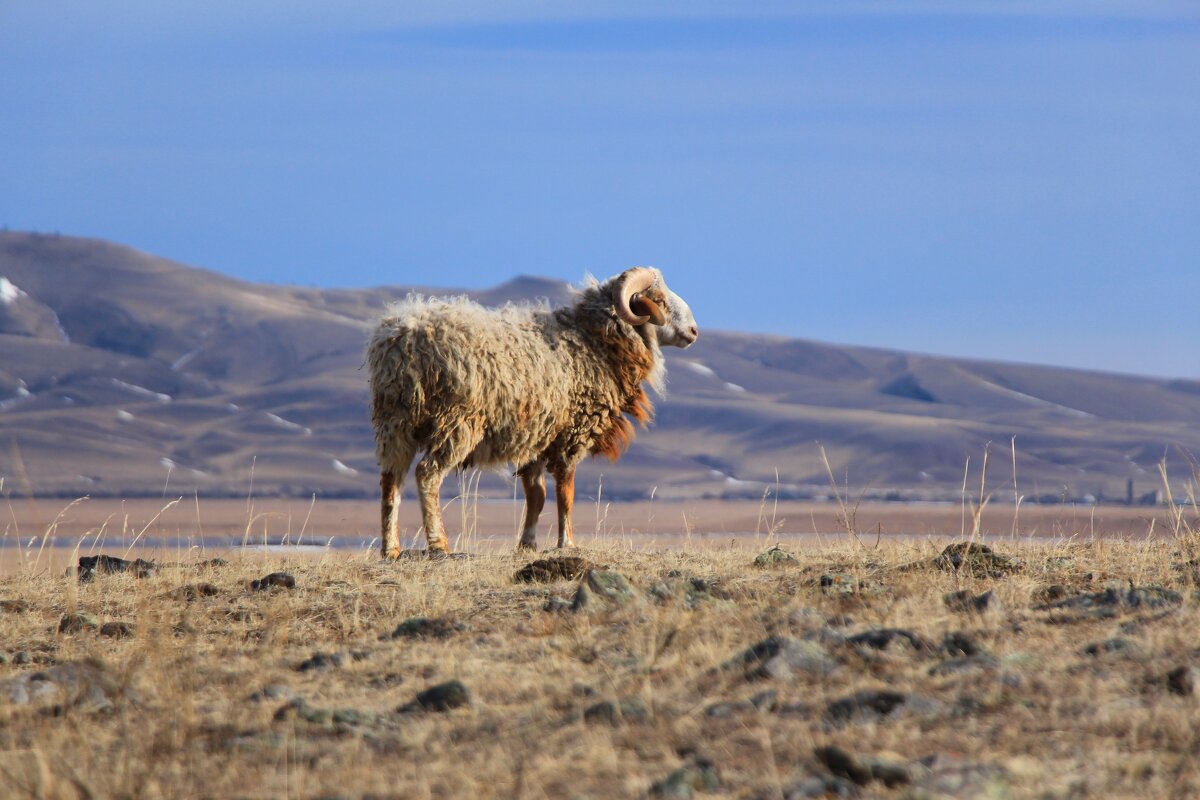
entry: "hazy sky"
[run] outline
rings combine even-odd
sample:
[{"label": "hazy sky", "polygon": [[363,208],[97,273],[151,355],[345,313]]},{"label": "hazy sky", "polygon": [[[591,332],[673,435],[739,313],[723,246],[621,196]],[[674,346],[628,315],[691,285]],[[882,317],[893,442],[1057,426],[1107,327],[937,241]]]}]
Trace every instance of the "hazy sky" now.
[{"label": "hazy sky", "polygon": [[112,239],[179,260],[256,280],[337,286],[407,283],[485,287],[522,272],[578,280],[586,270],[605,276],[637,263],[659,265],[705,327],[765,331],[830,341],[1168,375],[1200,375],[1200,2],[1182,2],[740,2],[352,3],[123,0],[117,3],[0,0],[0,225]]}]

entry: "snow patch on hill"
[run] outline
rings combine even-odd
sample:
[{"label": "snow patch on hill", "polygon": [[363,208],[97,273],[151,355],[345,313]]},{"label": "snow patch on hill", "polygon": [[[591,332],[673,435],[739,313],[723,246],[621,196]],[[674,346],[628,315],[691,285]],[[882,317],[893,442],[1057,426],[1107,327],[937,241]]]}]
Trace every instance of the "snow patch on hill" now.
[{"label": "snow patch on hill", "polygon": [[4,305],[8,305],[14,302],[19,298],[27,296],[25,292],[18,287],[5,277],[0,277],[0,304]]}]

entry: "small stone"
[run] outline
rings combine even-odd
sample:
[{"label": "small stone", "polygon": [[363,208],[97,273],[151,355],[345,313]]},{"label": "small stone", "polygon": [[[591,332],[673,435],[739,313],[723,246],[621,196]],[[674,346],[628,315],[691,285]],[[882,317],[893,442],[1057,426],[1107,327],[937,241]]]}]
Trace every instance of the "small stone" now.
[{"label": "small stone", "polygon": [[889,690],[863,690],[844,698],[831,702],[826,709],[826,717],[831,723],[838,724],[875,720],[905,713],[930,714],[940,710],[941,704],[931,698]]},{"label": "small stone", "polygon": [[1127,651],[1133,649],[1133,643],[1129,640],[1121,638],[1113,638],[1107,640],[1091,643],[1084,648],[1084,654],[1095,657],[1103,655]]},{"label": "small stone", "polygon": [[228,566],[229,562],[221,558],[213,558],[202,561],[197,564],[197,567],[201,569],[215,569]]},{"label": "small stone", "polygon": [[740,670],[747,680],[775,679],[792,680],[801,674],[824,676],[831,672],[839,666],[825,648],[816,642],[799,640],[789,637],[776,635],[758,642],[724,665],[724,670]]},{"label": "small stone", "polygon": [[997,553],[986,545],[973,542],[960,542],[948,546],[930,562],[934,568],[946,571],[964,571],[976,577],[1001,578],[1022,570],[1022,564],[1013,558]]},{"label": "small stone", "polygon": [[296,581],[293,575],[286,572],[275,572],[267,575],[250,583],[250,588],[254,590],[266,590],[275,588],[292,589],[296,587]]},{"label": "small stone", "polygon": [[518,570],[514,575],[513,581],[524,583],[548,583],[564,580],[576,580],[585,574],[588,570],[595,569],[596,565],[583,558],[571,556],[535,560]]},{"label": "small stone", "polygon": [[246,698],[250,702],[257,702],[282,700],[291,702],[300,698],[299,694],[291,688],[283,684],[269,684]]},{"label": "small stone", "polygon": [[1200,681],[1200,672],[1195,667],[1187,666],[1179,666],[1166,674],[1166,684],[1169,691],[1175,694],[1183,696],[1192,696],[1195,692],[1196,683]]},{"label": "small stone", "polygon": [[543,611],[550,613],[562,613],[571,611],[574,607],[573,601],[559,596],[552,596],[548,598],[543,606]]},{"label": "small stone", "polygon": [[195,584],[182,586],[168,593],[164,596],[177,600],[189,603],[194,602],[202,598],[214,596],[220,594],[220,590],[211,584],[207,583],[199,583]]},{"label": "small stone", "polygon": [[962,656],[977,656],[986,654],[987,650],[975,637],[966,632],[959,631],[947,633],[944,637],[940,649],[946,654],[953,657]]},{"label": "small stone", "polygon": [[919,767],[923,767],[920,777],[914,776],[913,787],[936,797],[971,798],[1009,797],[1007,770],[1000,766],[977,762],[971,762],[949,756],[937,755],[921,759]]},{"label": "small stone", "polygon": [[456,633],[467,630],[467,626],[461,622],[447,618],[412,617],[401,622],[390,634],[386,634],[380,638],[391,639],[445,639]]},{"label": "small stone", "polygon": [[691,799],[696,791],[715,792],[720,788],[719,776],[715,766],[706,759],[698,759],[695,763],[679,768],[666,777],[654,783],[650,788],[649,795],[654,797]]},{"label": "small stone", "polygon": [[879,782],[890,788],[906,784],[912,780],[912,773],[905,764],[883,758],[864,756],[856,756],[835,745],[830,745],[814,749],[814,756],[834,775],[849,780],[859,786],[866,786],[873,782]]},{"label": "small stone", "polygon": [[783,549],[780,545],[775,545],[766,551],[758,555],[753,562],[754,566],[760,568],[777,568],[785,566],[799,565],[799,561],[795,556]]},{"label": "small stone", "polygon": [[977,670],[985,670],[996,669],[1000,667],[1000,661],[993,656],[984,654],[958,657],[949,659],[931,667],[929,671],[930,676],[939,677]]},{"label": "small stone", "polygon": [[464,684],[457,680],[453,680],[448,682],[436,685],[419,692],[410,705],[425,711],[446,712],[467,705],[470,701],[470,692]]},{"label": "small stone", "polygon": [[26,665],[32,663],[33,659],[31,655],[28,651],[22,650],[14,654],[12,661],[13,665]]},{"label": "small stone", "polygon": [[924,650],[928,648],[927,644],[920,636],[913,632],[905,629],[885,628],[881,629],[874,629],[850,636],[845,639],[848,644],[880,650],[890,649],[895,644],[906,646],[914,650]]},{"label": "small stone", "polygon": [[73,634],[86,630],[94,630],[99,628],[99,620],[93,615],[84,611],[79,611],[65,614],[61,618],[58,628],[59,633]]},{"label": "small stone", "polygon": [[990,610],[995,610],[999,608],[1000,604],[994,593],[990,590],[978,595],[966,590],[961,590],[946,594],[943,598],[944,603],[949,610],[958,613],[974,613],[981,614]]},{"label": "small stone", "polygon": [[125,638],[133,636],[135,632],[135,627],[132,623],[121,621],[110,621],[102,625],[99,631],[102,636],[117,638]]},{"label": "small stone", "polygon": [[581,581],[573,600],[573,610],[577,612],[592,613],[602,613],[616,610],[630,605],[638,600],[638,593],[624,576],[615,571],[589,570]]},{"label": "small stone", "polygon": [[92,580],[98,575],[117,573],[129,573],[139,578],[150,576],[158,569],[154,563],[141,559],[127,560],[112,556],[103,554],[99,555],[79,557],[77,570],[79,580],[84,582]]},{"label": "small stone", "polygon": [[295,671],[306,672],[314,670],[322,670],[342,667],[349,661],[348,654],[343,652],[329,653],[318,652],[295,667]]},{"label": "small stone", "polygon": [[24,600],[15,599],[0,600],[0,611],[11,613],[25,613],[33,609],[32,604]]},{"label": "small stone", "polygon": [[605,723],[614,726],[618,725],[622,722],[642,722],[648,719],[650,715],[649,709],[645,702],[639,697],[634,696],[615,701],[604,701],[593,705],[584,710],[583,717],[584,721],[590,724]]}]

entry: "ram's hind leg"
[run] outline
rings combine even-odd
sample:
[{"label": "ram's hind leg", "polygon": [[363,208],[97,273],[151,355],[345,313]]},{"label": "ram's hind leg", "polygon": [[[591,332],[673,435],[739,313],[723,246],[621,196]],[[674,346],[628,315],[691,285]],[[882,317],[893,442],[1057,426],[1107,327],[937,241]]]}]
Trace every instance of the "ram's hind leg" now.
[{"label": "ram's hind leg", "polygon": [[572,530],[572,514],[574,499],[574,484],[575,470],[574,466],[554,469],[558,518],[558,547],[562,548],[574,545]]},{"label": "ram's hind leg", "polygon": [[401,479],[392,470],[384,469],[381,475],[380,485],[381,493],[381,546],[383,559],[397,559],[400,554],[399,525],[399,513],[401,494]]},{"label": "ram's hind leg", "polygon": [[544,462],[533,462],[519,470],[519,475],[522,481],[525,497],[525,516],[521,535],[517,546],[518,550],[536,550],[537,540],[537,523],[544,506],[546,495],[546,488],[544,474]]}]

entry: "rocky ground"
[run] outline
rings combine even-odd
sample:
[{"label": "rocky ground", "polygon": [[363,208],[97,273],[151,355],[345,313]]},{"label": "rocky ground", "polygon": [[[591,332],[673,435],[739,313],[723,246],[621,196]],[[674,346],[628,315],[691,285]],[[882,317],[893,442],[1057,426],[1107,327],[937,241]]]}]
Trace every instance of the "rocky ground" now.
[{"label": "rocky ground", "polygon": [[1189,540],[1039,544],[1017,539],[985,547],[847,542],[819,550],[688,549],[645,553],[612,544],[527,558],[508,555],[376,562],[373,555],[313,562],[277,556],[170,563],[91,558],[69,575],[18,575],[0,580],[0,779],[6,797],[707,797],[1191,797],[1200,793],[1200,737],[1197,563]]}]

